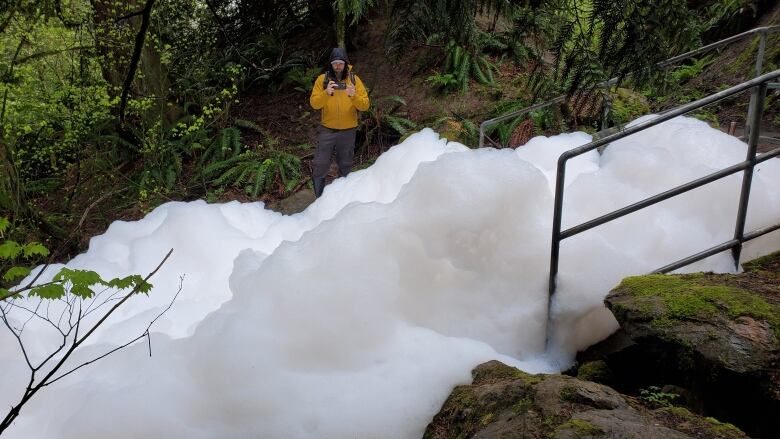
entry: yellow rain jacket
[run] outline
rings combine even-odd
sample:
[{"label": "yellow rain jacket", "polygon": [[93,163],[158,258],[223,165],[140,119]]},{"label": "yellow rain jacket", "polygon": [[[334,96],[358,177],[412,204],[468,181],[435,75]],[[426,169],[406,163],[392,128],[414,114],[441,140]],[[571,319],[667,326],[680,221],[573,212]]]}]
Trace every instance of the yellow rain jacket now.
[{"label": "yellow rain jacket", "polygon": [[332,96],[328,95],[323,84],[326,74],[321,74],[315,81],[310,98],[310,104],[314,110],[321,110],[321,124],[327,128],[336,129],[346,129],[358,127],[358,111],[366,111],[369,107],[369,100],[367,92],[360,78],[356,75],[349,75],[348,71],[353,70],[350,64],[344,73],[345,82],[349,85],[350,77],[354,77],[355,94],[351,97],[347,96],[347,91],[335,89]]}]

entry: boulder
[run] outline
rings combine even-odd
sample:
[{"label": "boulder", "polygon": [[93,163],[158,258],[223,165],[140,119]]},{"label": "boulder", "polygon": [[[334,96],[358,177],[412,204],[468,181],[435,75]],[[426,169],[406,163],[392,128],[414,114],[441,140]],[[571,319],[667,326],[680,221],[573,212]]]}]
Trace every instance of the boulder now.
[{"label": "boulder", "polygon": [[425,431],[424,439],[460,438],[550,438],[559,439],[582,438],[670,438],[746,438],[745,434],[734,426],[695,415],[684,408],[670,407],[651,409],[644,406],[635,398],[627,397],[604,385],[563,375],[531,375],[496,361],[492,361],[479,366],[472,371],[473,383],[456,387]]},{"label": "boulder", "polygon": [[653,386],[681,396],[679,402],[694,410],[735,424],[753,437],[775,437],[780,430],[780,309],[780,251],[744,265],[745,272],[737,275],[704,273],[677,275],[648,275],[627,278],[606,297],[605,302],[620,324],[620,330],[607,339],[577,356],[579,364],[590,366],[578,374],[612,386],[621,392],[637,395]]}]

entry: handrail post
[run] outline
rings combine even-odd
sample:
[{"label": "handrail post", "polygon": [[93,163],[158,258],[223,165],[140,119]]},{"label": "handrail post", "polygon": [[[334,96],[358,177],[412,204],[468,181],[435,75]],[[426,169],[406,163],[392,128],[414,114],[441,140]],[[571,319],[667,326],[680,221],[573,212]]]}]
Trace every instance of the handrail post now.
[{"label": "handrail post", "polygon": [[[764,30],[759,32],[759,45],[756,57],[755,70],[755,77],[760,76],[763,68],[763,62],[765,51],[767,32]],[[752,122],[753,118],[754,107],[751,100],[751,104],[749,107],[745,127],[745,135],[747,139],[751,135],[753,124]]]},{"label": "handrail post", "polygon": [[611,97],[610,95],[611,89],[610,85],[604,88],[604,103],[602,111],[601,125],[600,130],[604,130],[608,128],[609,123],[608,118],[611,111]]},{"label": "handrail post", "polygon": [[764,56],[765,54],[765,50],[767,35],[767,31],[760,32],[760,37],[758,50],[755,68],[755,77],[759,77],[762,73]]},{"label": "handrail post", "polygon": [[762,118],[764,96],[767,89],[766,83],[762,83],[754,88],[750,102],[749,113],[751,114],[750,125],[751,129],[749,133],[747,154],[746,161],[750,162],[749,166],[744,170],[740,197],[735,228],[734,237],[738,242],[732,249],[732,254],[735,265],[735,269],[739,270],[739,264],[744,236],[744,229],[754,168],[756,164],[756,153],[760,130],[761,116]]},{"label": "handrail post", "polygon": [[557,286],[557,277],[559,261],[559,255],[561,236],[562,210],[566,167],[566,163],[569,157],[568,152],[564,152],[559,158],[557,166],[552,232],[552,237],[548,286],[548,302],[546,324],[545,332],[546,336],[546,349],[548,349],[551,341],[552,302]]}]

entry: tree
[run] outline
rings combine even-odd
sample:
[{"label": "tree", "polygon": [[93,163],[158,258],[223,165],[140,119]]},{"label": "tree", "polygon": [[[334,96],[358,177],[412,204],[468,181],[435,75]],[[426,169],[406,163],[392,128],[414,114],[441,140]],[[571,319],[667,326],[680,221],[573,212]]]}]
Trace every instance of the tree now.
[{"label": "tree", "polygon": [[367,12],[367,10],[375,5],[376,0],[334,0],[333,5],[334,13],[336,16],[335,27],[337,43],[338,47],[346,48],[345,38],[347,17],[352,16],[351,25],[355,25]]}]

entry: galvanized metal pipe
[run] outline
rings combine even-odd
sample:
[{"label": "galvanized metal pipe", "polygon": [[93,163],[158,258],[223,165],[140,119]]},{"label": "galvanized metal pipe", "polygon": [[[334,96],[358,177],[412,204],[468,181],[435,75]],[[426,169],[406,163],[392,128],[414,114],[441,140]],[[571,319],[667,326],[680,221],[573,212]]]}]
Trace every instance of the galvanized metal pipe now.
[{"label": "galvanized metal pipe", "polygon": [[713,255],[732,248],[736,245],[740,244],[739,240],[733,239],[696,254],[667,265],[651,272],[650,274],[667,273],[683,267]]},{"label": "galvanized metal pipe", "polygon": [[[646,122],[639,124],[603,138],[565,152],[560,156],[557,165],[550,260],[550,270],[548,282],[548,311],[557,287],[557,278],[560,249],[560,241],[565,238],[561,234],[562,212],[566,166],[568,160],[607,144],[664,122],[678,116],[754,87],[760,88],[760,93],[765,93],[766,89],[765,83],[780,77],[780,70],[776,70],[746,82],[677,108]],[[757,162],[754,149],[752,157],[752,164],[740,163],[724,170],[728,173],[733,173],[748,167],[754,167]],[[623,216],[636,210],[630,207],[623,209],[620,216],[611,215],[610,220]],[[773,157],[779,153],[777,149],[761,156],[762,161]],[[689,184],[686,190],[678,192],[674,189],[676,195],[690,190],[703,184],[693,185]],[[760,119],[762,107],[757,105],[758,111],[756,117]],[[733,243],[718,251],[733,247]],[[713,182],[716,178],[709,176],[703,179],[712,178]],[[570,233],[566,237],[572,236],[576,233]],[[588,228],[604,223],[600,222]]]},{"label": "galvanized metal pipe", "polygon": [[746,160],[749,164],[744,171],[742,186],[735,229],[734,239],[741,241],[738,245],[732,248],[732,253],[736,269],[739,269],[739,263],[742,247],[741,243],[744,235],[744,229],[752,181],[753,170],[756,164],[756,156],[764,98],[766,91],[766,85],[763,83],[754,89],[751,99],[752,118],[750,122],[751,130],[749,137],[747,155]]},{"label": "galvanized metal pipe", "polygon": [[726,250],[734,248],[742,243],[746,242],[772,232],[780,229],[780,223],[774,225],[761,228],[745,234],[742,240],[733,239],[712,247],[709,249],[654,270],[649,274],[667,273],[691,264],[698,261]]},{"label": "galvanized metal pipe", "polygon": [[780,156],[780,147],[756,157],[754,161],[744,161],[685,184],[681,185],[657,195],[649,197],[626,207],[611,212],[581,224],[562,231],[559,236],[561,240],[565,239],[634,212],[658,203],[673,197],[705,185],[717,180],[744,170],[750,167],[772,158]]}]

